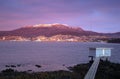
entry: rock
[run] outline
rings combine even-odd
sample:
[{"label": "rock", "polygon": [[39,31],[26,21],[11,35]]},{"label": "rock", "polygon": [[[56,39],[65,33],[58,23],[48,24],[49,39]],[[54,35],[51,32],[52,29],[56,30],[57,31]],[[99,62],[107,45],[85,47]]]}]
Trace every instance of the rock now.
[{"label": "rock", "polygon": [[41,65],[34,65],[38,68],[41,68]]}]

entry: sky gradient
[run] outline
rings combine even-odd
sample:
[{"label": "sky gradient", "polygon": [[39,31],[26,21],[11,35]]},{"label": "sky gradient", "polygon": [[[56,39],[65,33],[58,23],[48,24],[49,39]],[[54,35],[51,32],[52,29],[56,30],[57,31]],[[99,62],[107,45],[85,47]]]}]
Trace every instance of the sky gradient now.
[{"label": "sky gradient", "polygon": [[112,32],[120,32],[120,0],[0,0],[0,30],[11,30],[22,27],[27,25],[44,24],[59,23],[63,24],[67,24],[71,26],[75,26],[80,27],[86,30],[90,30],[98,32],[105,32],[103,33]]}]

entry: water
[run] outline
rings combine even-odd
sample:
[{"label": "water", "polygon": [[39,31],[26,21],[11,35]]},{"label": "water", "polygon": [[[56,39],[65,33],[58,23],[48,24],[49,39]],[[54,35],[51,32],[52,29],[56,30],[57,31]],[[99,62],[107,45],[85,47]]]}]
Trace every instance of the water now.
[{"label": "water", "polygon": [[[28,70],[39,71],[46,71],[63,70],[67,70],[67,68],[65,67],[71,66],[82,63],[87,63],[89,59],[88,57],[89,55],[89,48],[92,47],[108,47],[113,48],[112,51],[112,56],[110,57],[110,61],[120,63],[120,44],[116,44],[98,43],[89,43],[71,42],[19,42],[8,41],[4,42],[0,42],[0,70],[6,69],[5,65],[15,65],[19,64],[22,66],[14,68],[20,71]],[[42,66],[41,68],[38,68],[34,66],[37,64],[38,64]]]}]

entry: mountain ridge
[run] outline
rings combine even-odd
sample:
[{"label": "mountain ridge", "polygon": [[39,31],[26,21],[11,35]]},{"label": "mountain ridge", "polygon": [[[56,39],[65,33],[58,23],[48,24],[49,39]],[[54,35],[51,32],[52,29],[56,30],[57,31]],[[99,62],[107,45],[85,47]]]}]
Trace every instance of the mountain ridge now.
[{"label": "mountain ridge", "polygon": [[54,24],[42,24],[27,26],[19,28],[14,30],[8,31],[0,31],[0,36],[17,36],[28,37],[32,37],[43,36],[50,37],[56,35],[66,35],[81,36],[111,36],[116,37],[120,36],[120,32],[112,33],[100,33],[91,31],[83,30],[82,28],[78,27],[71,27],[65,24],[62,24],[56,23]]}]

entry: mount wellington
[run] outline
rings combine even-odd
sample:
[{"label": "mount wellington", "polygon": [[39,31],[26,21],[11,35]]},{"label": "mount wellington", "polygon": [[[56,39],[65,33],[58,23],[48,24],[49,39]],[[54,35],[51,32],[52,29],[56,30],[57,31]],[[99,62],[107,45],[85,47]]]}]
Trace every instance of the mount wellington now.
[{"label": "mount wellington", "polygon": [[72,27],[65,24],[61,24],[55,23],[57,24],[41,24],[29,26],[27,26],[13,30],[9,31],[0,31],[0,40],[3,41],[7,40],[14,41],[73,41],[88,42],[92,42],[105,41],[112,38],[120,38],[120,32],[112,33],[100,33],[91,31],[83,30],[82,28],[78,27]]}]

